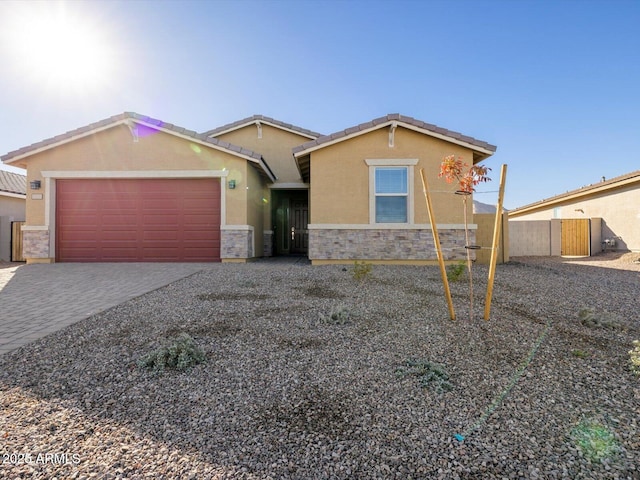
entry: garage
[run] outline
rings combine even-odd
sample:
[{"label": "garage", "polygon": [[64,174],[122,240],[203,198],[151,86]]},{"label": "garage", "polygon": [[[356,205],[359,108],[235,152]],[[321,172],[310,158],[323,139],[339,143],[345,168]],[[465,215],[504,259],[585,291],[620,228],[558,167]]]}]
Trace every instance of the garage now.
[{"label": "garage", "polygon": [[63,262],[207,262],[220,261],[220,198],[220,180],[216,178],[180,179],[60,179],[56,181],[56,261]]}]

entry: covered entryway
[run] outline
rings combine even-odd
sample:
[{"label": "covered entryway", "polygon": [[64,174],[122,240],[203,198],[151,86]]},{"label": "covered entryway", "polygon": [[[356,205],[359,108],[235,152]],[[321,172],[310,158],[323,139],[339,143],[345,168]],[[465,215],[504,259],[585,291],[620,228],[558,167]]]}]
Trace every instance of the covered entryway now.
[{"label": "covered entryway", "polygon": [[56,262],[203,262],[220,261],[220,233],[221,211],[220,204],[220,179],[164,179],[61,179],[56,181]]},{"label": "covered entryway", "polygon": [[308,190],[280,190],[272,192],[273,207],[272,218],[274,223],[273,228],[275,239],[275,255],[306,255],[308,251]]},{"label": "covered entryway", "polygon": [[589,256],[591,239],[590,230],[590,223],[589,219],[563,219],[561,222],[561,255],[566,256]]}]

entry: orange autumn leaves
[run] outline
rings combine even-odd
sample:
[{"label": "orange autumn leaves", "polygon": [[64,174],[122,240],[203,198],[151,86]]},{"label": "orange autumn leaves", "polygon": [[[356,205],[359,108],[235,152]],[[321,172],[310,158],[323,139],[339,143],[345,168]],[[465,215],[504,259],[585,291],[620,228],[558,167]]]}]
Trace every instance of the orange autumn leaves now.
[{"label": "orange autumn leaves", "polygon": [[475,191],[475,186],[481,183],[492,180],[487,176],[491,168],[480,165],[473,165],[465,171],[468,166],[461,158],[454,155],[450,155],[442,159],[439,177],[443,177],[449,183],[458,182],[460,192],[469,194]]}]

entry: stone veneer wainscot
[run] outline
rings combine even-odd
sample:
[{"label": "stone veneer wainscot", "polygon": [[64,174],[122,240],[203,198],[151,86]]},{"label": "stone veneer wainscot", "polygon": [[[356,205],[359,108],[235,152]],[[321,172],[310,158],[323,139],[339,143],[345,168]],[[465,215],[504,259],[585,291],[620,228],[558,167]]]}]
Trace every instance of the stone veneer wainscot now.
[{"label": "stone veneer wainscot", "polygon": [[229,229],[221,229],[221,259],[246,259],[254,257],[253,229],[241,229],[237,230]]},{"label": "stone veneer wainscot", "polygon": [[[430,228],[408,229],[340,229],[336,228],[324,229],[314,228],[309,230],[309,259],[314,260],[393,260],[399,259],[424,261],[437,260],[432,232]],[[443,254],[445,260],[462,260],[466,258],[465,243],[465,234],[463,228],[439,228],[438,232]],[[475,224],[470,229],[470,241],[472,245],[475,240]]]}]

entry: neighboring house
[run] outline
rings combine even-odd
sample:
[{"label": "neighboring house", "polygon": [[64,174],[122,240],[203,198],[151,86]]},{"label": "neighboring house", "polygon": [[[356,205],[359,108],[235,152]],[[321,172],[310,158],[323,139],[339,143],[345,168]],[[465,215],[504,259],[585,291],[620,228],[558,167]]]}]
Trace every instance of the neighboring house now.
[{"label": "neighboring house", "polygon": [[361,259],[374,262],[415,263],[433,262],[436,258],[419,173],[423,169],[433,185],[434,208],[444,251],[450,260],[465,257],[462,203],[453,200],[455,187],[437,179],[441,158],[454,153],[475,164],[493,154],[496,146],[401,115],[390,115],[326,136],[267,117],[256,115],[201,134],[134,113],[125,113],[1,156],[3,162],[27,169],[28,181],[41,181],[41,188],[27,199],[27,223],[24,228],[25,255],[29,263],[63,261],[245,261],[262,256],[295,254],[308,255],[313,263],[350,262]]},{"label": "neighboring house", "polygon": [[26,176],[8,171],[0,170],[0,260],[8,261],[12,260],[11,250],[12,240],[12,222],[20,222],[25,220],[26,186]]},{"label": "neighboring house", "polygon": [[[635,171],[609,180],[605,180],[509,211],[511,255],[551,255],[594,254],[606,249],[640,251],[640,171]],[[580,248],[575,242],[584,244],[582,251],[575,251],[574,247]],[[580,225],[584,226],[582,234]],[[520,223],[527,221],[531,224]]]}]

